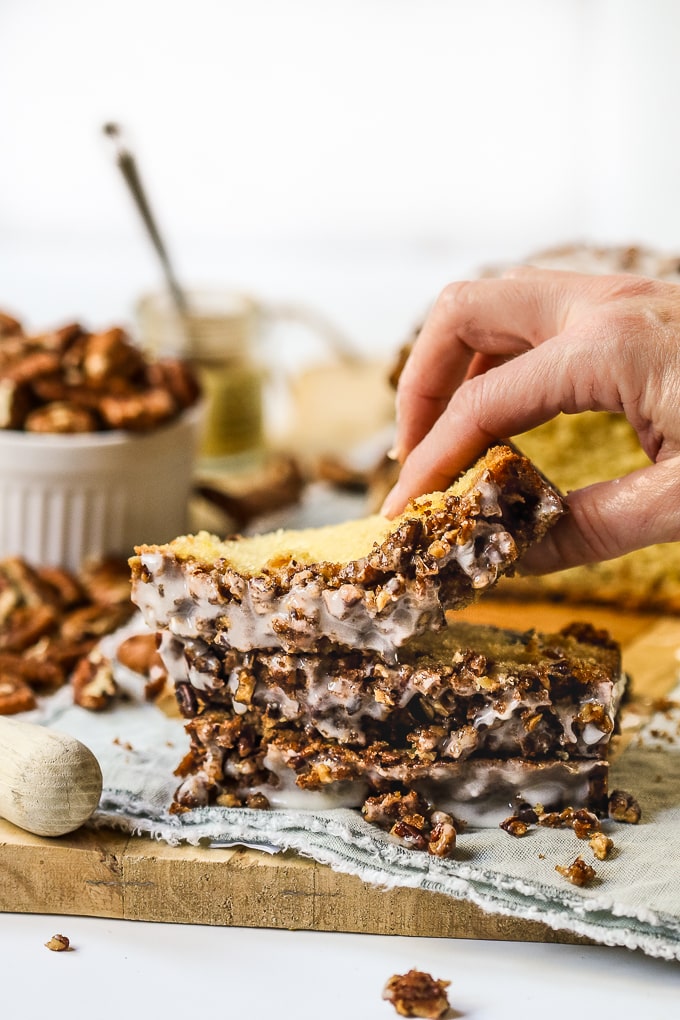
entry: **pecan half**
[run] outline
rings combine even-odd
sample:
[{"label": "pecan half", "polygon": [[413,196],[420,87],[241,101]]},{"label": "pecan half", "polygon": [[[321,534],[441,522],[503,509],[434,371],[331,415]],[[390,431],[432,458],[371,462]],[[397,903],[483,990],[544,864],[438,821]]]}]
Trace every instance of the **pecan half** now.
[{"label": "pecan half", "polygon": [[65,400],[52,402],[34,410],[27,415],[24,424],[25,431],[39,433],[70,434],[78,434],[96,431],[98,427],[98,420],[95,414],[87,409]]},{"label": "pecan half", "polygon": [[132,635],[123,641],[117,649],[116,656],[119,662],[130,670],[143,676],[149,676],[152,667],[160,661],[157,650],[157,642],[156,635],[152,633]]},{"label": "pecan half", "polygon": [[105,710],[111,703],[117,694],[117,685],[114,678],[111,662],[98,652],[94,652],[80,660],[71,678],[75,703],[84,708],[95,711]]},{"label": "pecan half", "polygon": [[23,682],[19,676],[0,670],[0,715],[8,715],[30,710],[36,707],[35,695],[29,686]]}]

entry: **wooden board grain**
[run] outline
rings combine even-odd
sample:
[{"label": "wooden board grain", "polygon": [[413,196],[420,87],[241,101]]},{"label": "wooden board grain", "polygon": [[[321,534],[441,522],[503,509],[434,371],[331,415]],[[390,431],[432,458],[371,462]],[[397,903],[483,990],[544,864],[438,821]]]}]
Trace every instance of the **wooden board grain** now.
[{"label": "wooden board grain", "polygon": [[289,852],[275,857],[250,849],[209,849],[188,846],[170,847],[144,838],[86,831],[49,841],[26,834],[0,820],[0,909],[4,911],[74,914],[112,918],[252,927],[531,941],[585,943],[589,940],[553,931],[539,922],[519,921],[487,914],[472,904],[438,894],[406,888],[383,890]]},{"label": "wooden board grain", "polygon": [[[542,923],[487,914],[470,902],[456,901],[440,894],[405,888],[384,891],[292,853],[272,855],[243,848],[219,849],[185,846],[171,847],[150,839],[88,829],[52,840],[29,835],[0,820],[0,911],[91,915],[114,918],[240,926],[550,942],[587,943],[585,939],[552,930]],[[658,617],[598,608],[488,601],[465,612],[466,617],[503,626],[552,630],[576,619],[588,619],[597,626],[606,627],[623,646],[624,666],[634,677],[636,717],[642,719],[655,698],[663,697],[675,684],[679,666],[680,618]]]}]

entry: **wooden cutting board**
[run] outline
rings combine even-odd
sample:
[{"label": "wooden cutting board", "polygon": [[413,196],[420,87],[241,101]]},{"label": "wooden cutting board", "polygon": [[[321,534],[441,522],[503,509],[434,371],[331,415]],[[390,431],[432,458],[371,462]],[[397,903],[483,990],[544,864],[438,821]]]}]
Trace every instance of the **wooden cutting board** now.
[{"label": "wooden cutting board", "polygon": [[[551,930],[542,923],[487,914],[471,903],[452,900],[444,895],[405,888],[384,891],[292,853],[273,855],[247,849],[211,849],[187,846],[171,847],[147,838],[84,829],[70,836],[48,839],[29,835],[0,819],[0,910],[238,926],[552,942],[585,943],[589,940]],[[488,600],[464,613],[468,619],[505,626],[552,631],[573,620],[584,619],[608,629],[623,647],[625,669],[632,675],[636,716],[651,712],[653,700],[664,696],[674,686],[680,665],[676,652],[680,647],[680,619],[544,603],[514,603]]]}]

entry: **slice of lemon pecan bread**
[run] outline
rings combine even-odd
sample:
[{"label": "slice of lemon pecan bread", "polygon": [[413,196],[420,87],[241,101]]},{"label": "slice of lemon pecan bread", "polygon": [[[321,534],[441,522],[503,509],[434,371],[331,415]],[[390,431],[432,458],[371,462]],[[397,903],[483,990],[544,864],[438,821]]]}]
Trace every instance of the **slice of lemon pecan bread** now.
[{"label": "slice of lemon pecan bread", "polygon": [[392,659],[397,648],[424,630],[443,626],[445,611],[467,605],[512,569],[522,552],[545,533],[565,510],[559,494],[521,453],[506,445],[494,446],[447,490],[417,498],[393,521],[377,515],[337,525],[305,530],[284,530],[248,538],[220,539],[206,533],[180,537],[163,546],[139,546],[131,562],[134,599],[152,630],[168,631],[180,639],[200,638],[208,644],[238,649],[271,648],[308,652],[330,644],[374,650]]},{"label": "slice of lemon pecan bread", "polygon": [[605,633],[583,623],[570,625],[557,634],[516,631],[452,620],[442,630],[422,635],[401,647],[397,662],[388,663],[369,652],[346,648],[323,653],[287,653],[277,650],[209,649],[200,639],[182,641],[165,633],[160,650],[175,686],[181,712],[189,719],[213,709],[234,714],[258,734],[288,727],[359,749],[381,740],[389,747],[424,753],[424,760],[461,760],[473,756],[541,758],[560,755],[566,758],[605,758],[625,684],[619,646]]},{"label": "slice of lemon pecan bread", "polygon": [[417,795],[433,809],[479,824],[499,824],[515,806],[540,804],[550,813],[572,807],[600,813],[606,809],[610,748],[626,683],[619,646],[608,634],[585,623],[572,623],[558,633],[521,632],[452,620],[442,630],[416,638],[400,649],[398,662],[388,663],[371,652],[340,648],[324,653],[287,653],[277,650],[208,650],[199,639],[181,641],[166,633],[160,650],[173,680],[191,746],[176,771],[180,779],[172,809],[176,813],[207,805],[322,809],[364,806],[367,819],[381,823],[372,813],[387,798]]}]

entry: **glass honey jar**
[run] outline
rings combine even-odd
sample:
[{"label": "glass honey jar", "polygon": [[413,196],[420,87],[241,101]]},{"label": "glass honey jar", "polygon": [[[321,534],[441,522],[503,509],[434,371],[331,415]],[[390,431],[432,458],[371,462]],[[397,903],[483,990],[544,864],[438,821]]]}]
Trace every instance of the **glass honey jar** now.
[{"label": "glass honey jar", "polygon": [[179,356],[188,358],[197,373],[205,398],[205,416],[200,452],[201,461],[212,469],[233,466],[235,459],[246,459],[261,452],[264,444],[264,420],[263,405],[264,371],[260,356],[262,316],[258,303],[247,295],[236,291],[199,289],[186,292],[187,311],[181,315],[167,293],[148,294],[140,299],[137,309],[142,345],[155,356]]}]

